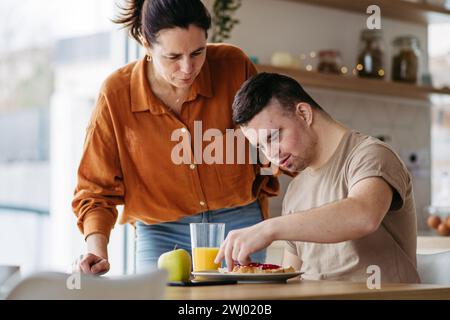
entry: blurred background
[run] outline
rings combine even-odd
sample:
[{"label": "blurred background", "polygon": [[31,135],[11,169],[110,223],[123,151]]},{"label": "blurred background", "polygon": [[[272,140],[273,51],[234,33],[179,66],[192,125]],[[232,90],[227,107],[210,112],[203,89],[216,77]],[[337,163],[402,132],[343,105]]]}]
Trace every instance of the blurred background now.
[{"label": "blurred background", "polygon": [[[71,210],[71,200],[76,182],[77,168],[81,155],[86,127],[101,84],[111,72],[135,58],[137,44],[128,42],[126,33],[111,22],[117,11],[116,2],[109,0],[28,0],[22,1],[2,0],[0,4],[0,216],[0,264],[20,265],[25,273],[41,269],[68,271],[73,260],[85,250],[83,238],[76,227],[75,217]],[[112,274],[127,273],[126,241],[127,229],[118,225],[111,239]]]},{"label": "blurred background", "polygon": [[[71,209],[71,202],[76,182],[76,173],[82,150],[87,123],[103,79],[116,69],[142,55],[136,42],[128,39],[126,33],[111,22],[117,12],[117,0],[1,0],[0,5],[0,265],[20,265],[24,273],[44,269],[68,271],[73,260],[85,250],[83,238],[76,227],[76,221]],[[395,37],[407,34],[416,36],[420,43],[421,74],[417,87],[431,85],[444,91],[437,94],[428,94],[425,100],[407,96],[414,86],[398,95],[366,92],[363,81],[361,90],[355,92],[330,85],[324,86],[320,77],[319,85],[306,85],[316,100],[337,119],[348,126],[378,137],[393,145],[405,162],[413,175],[420,232],[427,233],[426,219],[428,207],[438,200],[444,188],[449,187],[445,172],[450,172],[450,106],[449,99],[450,75],[450,10],[444,9],[442,22],[418,22],[382,16],[385,41],[389,45]],[[301,78],[305,72],[318,72],[319,52],[325,49],[340,52],[340,72],[349,74],[341,77],[351,77],[357,65],[361,29],[365,27],[366,13],[346,9],[312,5],[307,1],[243,0],[234,17],[239,20],[226,41],[241,47],[262,70],[272,67],[288,68]],[[112,274],[134,273],[134,232],[131,227],[117,225],[112,233],[109,249]],[[280,215],[282,196],[290,178],[284,176],[282,194],[271,202],[271,216]],[[386,67],[386,77],[391,77],[389,57]],[[204,3],[212,10],[216,1],[211,0]],[[393,54],[388,47],[386,57]]]}]

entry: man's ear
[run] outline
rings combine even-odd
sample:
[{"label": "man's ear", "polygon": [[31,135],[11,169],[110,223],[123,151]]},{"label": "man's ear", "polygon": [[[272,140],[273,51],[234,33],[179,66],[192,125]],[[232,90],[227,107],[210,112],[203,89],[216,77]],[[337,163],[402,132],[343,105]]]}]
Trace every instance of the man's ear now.
[{"label": "man's ear", "polygon": [[311,126],[314,116],[313,109],[310,105],[310,104],[303,102],[301,102],[296,105],[296,109],[295,112],[296,116],[305,121],[308,126]]}]

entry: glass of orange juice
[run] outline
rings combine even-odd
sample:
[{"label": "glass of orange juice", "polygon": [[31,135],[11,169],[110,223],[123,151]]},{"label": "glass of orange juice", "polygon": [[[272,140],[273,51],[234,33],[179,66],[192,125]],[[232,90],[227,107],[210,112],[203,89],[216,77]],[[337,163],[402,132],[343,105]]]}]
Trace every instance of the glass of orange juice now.
[{"label": "glass of orange juice", "polygon": [[193,272],[218,270],[221,264],[215,264],[214,261],[219,251],[220,246],[224,239],[225,227],[225,223],[191,223],[190,226],[191,242],[193,262]]}]

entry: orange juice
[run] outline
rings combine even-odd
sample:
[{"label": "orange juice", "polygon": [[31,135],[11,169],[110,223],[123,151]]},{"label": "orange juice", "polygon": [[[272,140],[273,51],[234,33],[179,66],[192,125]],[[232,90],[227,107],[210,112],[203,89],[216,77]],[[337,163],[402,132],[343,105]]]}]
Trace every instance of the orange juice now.
[{"label": "orange juice", "polygon": [[197,248],[193,248],[193,269],[196,273],[196,271],[201,271],[216,270],[220,267],[220,263],[215,265],[214,261],[219,251],[219,248],[199,247],[195,247]]}]

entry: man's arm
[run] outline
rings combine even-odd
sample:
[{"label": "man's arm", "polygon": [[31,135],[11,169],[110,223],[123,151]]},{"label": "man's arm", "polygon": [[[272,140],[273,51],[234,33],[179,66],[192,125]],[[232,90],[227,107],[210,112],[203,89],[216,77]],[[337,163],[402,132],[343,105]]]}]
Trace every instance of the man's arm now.
[{"label": "man's arm", "polygon": [[323,243],[335,243],[360,238],[376,231],[391,205],[393,194],[392,188],[384,179],[377,177],[371,177],[360,181],[353,186],[347,198],[313,209],[285,216],[269,219],[250,227],[231,231],[223,243],[216,258],[216,263],[224,258],[230,271],[233,266],[233,260],[245,264],[249,262],[249,255],[266,247],[276,240],[284,240]]},{"label": "man's arm", "polygon": [[306,211],[271,219],[271,231],[274,240],[282,240],[300,241],[322,243],[334,243],[361,238],[376,231],[391,205],[393,194],[391,187],[384,179],[377,177],[370,177],[359,182],[351,189],[347,198],[324,206]]}]

